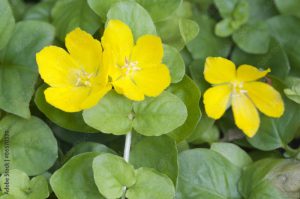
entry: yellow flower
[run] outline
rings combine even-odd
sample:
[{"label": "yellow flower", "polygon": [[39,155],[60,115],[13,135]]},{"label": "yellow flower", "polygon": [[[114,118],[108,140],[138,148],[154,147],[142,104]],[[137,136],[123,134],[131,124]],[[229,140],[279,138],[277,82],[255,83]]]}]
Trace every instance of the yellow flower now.
[{"label": "yellow flower", "polygon": [[284,105],[280,94],[268,84],[256,80],[265,77],[270,70],[261,71],[254,67],[249,65],[240,65],[236,71],[234,63],[229,60],[219,57],[207,57],[205,65],[204,74],[205,80],[214,85],[214,86],[206,91],[204,95],[204,103],[206,112],[208,116],[215,119],[219,119],[230,105],[232,106],[233,113],[236,125],[248,136],[251,137],[255,135],[259,127],[260,121],[257,109],[266,115],[272,117],[280,117],[284,111]]},{"label": "yellow flower", "polygon": [[102,58],[102,48],[100,42],[94,39],[92,36],[78,28],[66,35],[65,41],[68,52],[61,48],[54,46],[44,47],[36,56],[39,72],[42,78],[50,87],[45,90],[45,97],[47,102],[57,108],[67,112],[75,112],[92,107],[111,89],[111,85],[108,84],[108,68],[103,67]]},{"label": "yellow flower", "polygon": [[109,67],[109,75],[112,81],[113,86],[117,92],[124,95],[128,98],[133,100],[140,101],[146,96],[154,97],[160,95],[164,89],[168,87],[170,83],[170,74],[166,65],[162,64],[163,52],[163,46],[160,38],[153,35],[146,35],[139,37],[135,45],[134,44],[133,35],[130,28],[125,24],[118,20],[110,20],[105,30],[102,38],[102,42],[104,49],[103,57],[105,66]]}]

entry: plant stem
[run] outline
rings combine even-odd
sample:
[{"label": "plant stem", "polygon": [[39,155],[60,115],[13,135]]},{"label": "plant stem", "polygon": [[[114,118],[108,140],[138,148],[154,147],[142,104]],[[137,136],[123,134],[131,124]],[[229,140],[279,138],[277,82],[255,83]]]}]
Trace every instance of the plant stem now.
[{"label": "plant stem", "polygon": [[[130,131],[126,136],[124,149],[124,153],[123,157],[127,163],[128,161],[129,163],[130,154],[131,142],[132,134]],[[124,185],[123,190],[123,194],[122,199],[125,199],[126,198],[125,194],[126,196],[126,188]]]}]

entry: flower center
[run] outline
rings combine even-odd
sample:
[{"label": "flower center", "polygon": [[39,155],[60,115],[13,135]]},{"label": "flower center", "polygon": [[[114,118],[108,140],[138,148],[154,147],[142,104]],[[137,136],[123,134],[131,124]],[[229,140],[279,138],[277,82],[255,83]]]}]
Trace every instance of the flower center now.
[{"label": "flower center", "polygon": [[247,90],[244,89],[244,83],[239,81],[233,81],[232,83],[233,89],[233,93],[236,94],[243,94],[247,93]]},{"label": "flower center", "polygon": [[88,73],[84,70],[78,70],[76,73],[77,77],[75,85],[79,87],[83,86],[86,87],[90,87],[92,85],[91,82],[91,78],[94,77],[94,73]]},{"label": "flower center", "polygon": [[122,67],[121,65],[121,68],[126,75],[130,75],[134,74],[137,70],[138,71],[142,69],[138,66],[138,62],[136,61],[131,61],[126,58],[125,59],[125,63]]}]

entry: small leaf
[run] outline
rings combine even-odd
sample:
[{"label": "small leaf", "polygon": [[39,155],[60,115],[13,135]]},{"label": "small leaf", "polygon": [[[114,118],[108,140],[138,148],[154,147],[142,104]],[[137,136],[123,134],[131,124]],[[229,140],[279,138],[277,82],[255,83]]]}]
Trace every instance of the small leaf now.
[{"label": "small leaf", "polygon": [[110,9],[107,14],[107,22],[111,19],[118,19],[122,21],[128,25],[131,29],[136,40],[141,36],[147,34],[156,34],[156,29],[151,17],[145,9],[137,3],[128,1],[129,2],[120,2],[113,5]]},{"label": "small leaf", "polygon": [[[8,159],[10,163],[10,169],[19,169],[24,171],[29,175],[36,175],[44,172],[50,168],[54,163],[57,158],[58,154],[58,148],[56,140],[51,131],[51,130],[43,121],[36,117],[32,117],[26,120],[12,115],[8,115],[0,121],[0,147],[1,151],[0,156],[0,162],[4,162],[4,160]],[[5,148],[7,148],[7,139],[9,139],[9,158],[4,152]],[[0,164],[0,173],[4,172],[5,168],[4,164]]]},{"label": "small leaf", "polygon": [[97,187],[94,181],[93,176],[92,163],[95,157],[100,154],[95,152],[91,152],[89,153],[84,153],[79,155],[72,158],[52,175],[50,179],[50,183],[53,190],[56,196],[60,199],[84,199],[82,198],[89,199],[105,199],[98,191]]},{"label": "small leaf", "polygon": [[142,199],[140,198],[147,199],[173,199],[175,196],[175,190],[174,186],[172,182],[167,176],[162,174],[158,172],[153,169],[145,168],[139,168],[136,172],[136,183],[131,187],[129,189],[126,193],[126,197],[130,199]]},{"label": "small leaf", "polygon": [[93,164],[94,179],[99,190],[106,198],[120,198],[123,193],[123,186],[130,187],[136,183],[136,179],[134,170],[133,166],[129,164],[122,158],[118,156],[110,154],[101,154],[94,159]]},{"label": "small leaf", "polygon": [[294,15],[300,17],[299,9],[300,7],[300,2],[297,0],[288,0],[284,1],[280,0],[275,0],[275,3],[281,14],[288,15]]},{"label": "small leaf", "polygon": [[181,81],[184,76],[185,72],[185,68],[184,61],[177,49],[173,47],[166,45],[164,45],[164,52],[163,63],[167,65],[170,71],[172,83],[176,83],[180,81]]},{"label": "small leaf", "polygon": [[193,40],[198,34],[199,32],[199,28],[198,24],[194,21],[189,19],[180,19],[179,22],[179,27],[181,35],[185,43],[186,44]]},{"label": "small leaf", "polygon": [[184,123],[187,117],[187,110],[185,104],[177,96],[167,92],[163,92],[160,96],[153,98],[148,98],[141,102],[134,102],[134,108],[135,118],[133,122],[133,126],[136,131],[141,134],[147,136],[157,136],[168,133],[180,126]]},{"label": "small leaf", "polygon": [[24,17],[24,20],[38,20],[48,22],[50,22],[51,18],[51,11],[56,2],[56,0],[44,0],[34,5],[27,10]]},{"label": "small leaf", "polygon": [[63,42],[66,34],[78,27],[90,33],[90,34],[94,34],[99,27],[101,26],[100,19],[91,9],[88,5],[86,0],[61,0],[57,1],[51,12],[53,25],[56,27],[56,33],[58,37]]},{"label": "small leaf", "polygon": [[1,0],[0,3],[0,50],[7,44],[13,32],[15,25],[15,20],[10,6],[8,2],[8,0]]},{"label": "small leaf", "polygon": [[133,105],[131,101],[123,96],[118,94],[114,91],[110,91],[107,95],[102,98],[97,105],[89,109],[83,111],[83,117],[85,122],[90,126],[94,128],[99,130],[104,133],[111,133],[117,135],[121,135],[126,134],[132,130],[132,122],[133,116],[132,109]]},{"label": "small leaf", "polygon": [[136,167],[134,168],[146,167],[155,169],[160,172],[165,174],[172,180],[175,185],[176,183],[178,173],[177,152],[176,144],[173,139],[165,135],[157,137],[144,137],[137,142],[137,143],[133,145],[130,155],[130,162]]}]

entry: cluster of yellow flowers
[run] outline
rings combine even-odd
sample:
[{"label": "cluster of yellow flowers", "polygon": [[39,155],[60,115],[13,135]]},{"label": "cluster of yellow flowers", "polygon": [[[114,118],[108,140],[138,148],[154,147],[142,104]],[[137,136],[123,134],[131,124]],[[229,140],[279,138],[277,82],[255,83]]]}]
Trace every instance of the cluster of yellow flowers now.
[{"label": "cluster of yellow flowers", "polygon": [[[171,77],[167,66],[162,64],[163,52],[162,40],[156,35],[145,35],[139,38],[135,45],[131,29],[125,24],[118,20],[111,20],[107,25],[100,43],[89,34],[78,28],[67,35],[65,41],[68,52],[61,48],[54,46],[46,47],[37,54],[37,61],[41,78],[51,86],[44,91],[47,102],[60,109],[67,112],[77,112],[94,106],[112,87],[119,93],[132,100],[139,101],[143,100],[145,96],[154,97],[160,95],[170,84]],[[207,57],[205,65],[204,76],[206,80],[214,86],[206,91],[203,98],[206,112],[209,117],[219,119],[231,105],[236,125],[249,137],[254,136],[258,129],[260,123],[258,110],[271,117],[280,117],[284,111],[283,101],[279,93],[268,84],[257,80],[265,77],[270,70],[261,71],[251,65],[242,65],[237,69],[232,61],[219,57]]]}]

